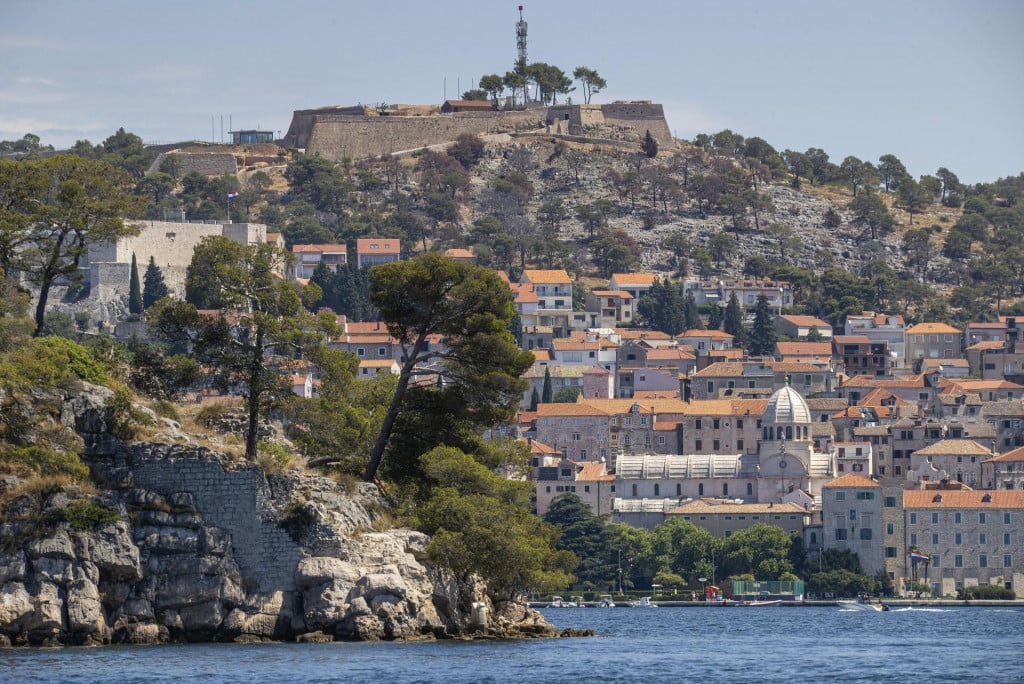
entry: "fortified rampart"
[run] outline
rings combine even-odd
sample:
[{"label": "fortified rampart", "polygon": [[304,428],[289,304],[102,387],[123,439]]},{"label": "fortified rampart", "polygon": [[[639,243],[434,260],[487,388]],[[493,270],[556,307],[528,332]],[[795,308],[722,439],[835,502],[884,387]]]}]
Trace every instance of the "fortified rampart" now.
[{"label": "fortified rampart", "polygon": [[151,256],[162,272],[165,282],[171,290],[180,294],[183,289],[186,269],[191,262],[194,250],[203,239],[210,236],[223,236],[242,244],[258,244],[266,241],[266,225],[250,223],[199,223],[156,221],[133,222],[140,227],[140,235],[122,238],[115,242],[98,243],[89,245],[87,257],[90,287],[93,293],[101,295],[117,293],[128,295],[131,259],[134,252],[140,278],[142,278]]},{"label": "fortified rampart", "polygon": [[672,137],[661,105],[647,102],[623,102],[600,105],[563,105],[506,111],[410,114],[411,109],[399,114],[378,115],[362,107],[335,107],[295,111],[283,145],[332,160],[355,159],[396,153],[452,142],[461,134],[489,135],[493,134],[542,131],[579,136],[610,137],[615,128],[629,129],[631,138],[640,139],[648,129],[661,146],[671,144]]}]

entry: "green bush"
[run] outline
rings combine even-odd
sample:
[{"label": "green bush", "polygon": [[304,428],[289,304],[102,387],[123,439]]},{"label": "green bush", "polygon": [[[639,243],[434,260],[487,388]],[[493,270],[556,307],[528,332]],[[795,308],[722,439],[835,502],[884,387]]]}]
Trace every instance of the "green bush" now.
[{"label": "green bush", "polygon": [[99,385],[105,385],[109,382],[103,364],[97,360],[87,349],[75,342],[62,337],[50,336],[35,339],[31,342],[34,348],[50,357],[69,373],[87,382]]},{"label": "green bush", "polygon": [[17,475],[64,476],[69,476],[76,479],[87,479],[90,474],[88,467],[82,462],[77,454],[57,451],[48,447],[36,445],[21,447],[6,444],[0,451],[0,469]]},{"label": "green bush", "polygon": [[1014,591],[1001,585],[978,585],[964,588],[961,592],[963,600],[1015,600],[1016,596]]},{"label": "green bush", "polygon": [[121,518],[115,509],[88,499],[81,499],[71,502],[67,506],[48,512],[47,519],[51,522],[68,522],[74,529],[87,530],[93,529],[97,524],[115,522]]}]

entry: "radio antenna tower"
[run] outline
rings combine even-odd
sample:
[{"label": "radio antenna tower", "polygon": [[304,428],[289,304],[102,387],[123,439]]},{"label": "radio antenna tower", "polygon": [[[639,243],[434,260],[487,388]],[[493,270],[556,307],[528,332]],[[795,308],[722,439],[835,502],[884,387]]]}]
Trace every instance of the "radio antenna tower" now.
[{"label": "radio antenna tower", "polygon": [[517,64],[525,68],[527,61],[527,23],[523,18],[523,5],[518,5],[519,15],[519,20],[516,25],[516,29],[518,56]]}]

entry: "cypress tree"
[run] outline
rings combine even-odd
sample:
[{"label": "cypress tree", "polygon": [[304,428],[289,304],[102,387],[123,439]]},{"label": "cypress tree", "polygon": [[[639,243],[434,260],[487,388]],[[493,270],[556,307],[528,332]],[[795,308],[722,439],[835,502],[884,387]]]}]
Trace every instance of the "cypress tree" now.
[{"label": "cypress tree", "polygon": [[684,324],[685,330],[703,329],[703,322],[700,316],[693,292],[687,292],[684,299],[683,312]]},{"label": "cypress tree", "polygon": [[723,309],[717,305],[711,307],[708,319],[707,327],[711,330],[721,330]]},{"label": "cypress tree", "polygon": [[537,388],[534,386],[532,390],[530,402],[530,411],[537,411],[537,406],[540,402],[540,398],[537,391]]},{"label": "cypress tree", "polygon": [[128,308],[130,314],[137,315],[143,313],[144,308],[137,265],[136,255],[133,252],[131,264]]},{"label": "cypress tree", "polygon": [[170,293],[163,276],[161,269],[156,265],[154,257],[151,256],[145,273],[143,277],[143,285],[142,300],[143,308],[147,309],[157,301],[169,295]]},{"label": "cypress tree", "polygon": [[642,150],[648,158],[653,158],[657,156],[658,152],[658,143],[653,137],[649,129],[648,128],[642,146]]},{"label": "cypress tree", "polygon": [[748,350],[751,356],[765,356],[773,353],[777,338],[773,325],[771,308],[766,297],[762,295],[758,297],[755,309],[754,319],[748,341]]},{"label": "cypress tree", "polygon": [[552,383],[549,368],[545,368],[545,372],[541,396],[541,403],[551,403],[553,398]]},{"label": "cypress tree", "polygon": [[734,346],[738,348],[745,346],[745,330],[743,324],[743,314],[735,292],[733,292],[730,296],[725,312],[723,322],[723,330],[734,337]]}]

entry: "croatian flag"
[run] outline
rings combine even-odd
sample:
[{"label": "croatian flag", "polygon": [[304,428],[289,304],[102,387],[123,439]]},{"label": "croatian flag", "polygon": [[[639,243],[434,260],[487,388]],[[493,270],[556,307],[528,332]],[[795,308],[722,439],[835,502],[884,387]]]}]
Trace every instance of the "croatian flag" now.
[{"label": "croatian flag", "polygon": [[929,556],[918,551],[911,551],[910,556],[912,561],[920,561],[925,562],[929,561]]},{"label": "croatian flag", "polygon": [[227,195],[228,199],[234,199],[238,197],[240,194],[236,191],[230,191]]}]

